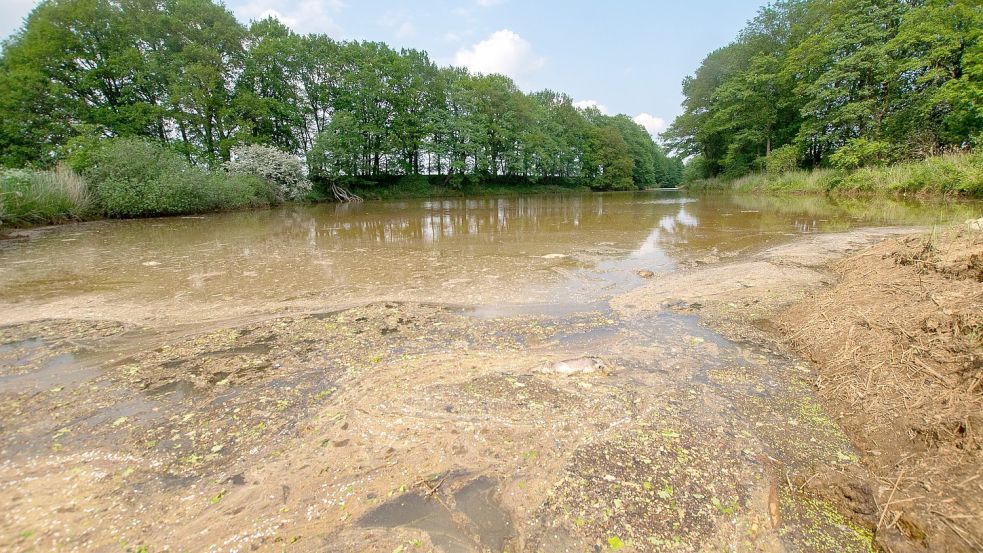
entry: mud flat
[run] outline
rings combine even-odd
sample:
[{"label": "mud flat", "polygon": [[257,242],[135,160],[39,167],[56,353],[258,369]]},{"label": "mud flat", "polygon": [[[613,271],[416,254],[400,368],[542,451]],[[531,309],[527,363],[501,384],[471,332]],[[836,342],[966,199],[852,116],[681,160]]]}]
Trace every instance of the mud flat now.
[{"label": "mud flat", "polygon": [[[854,462],[851,447],[837,427],[824,417],[804,380],[807,369],[752,347],[735,344],[698,325],[694,317],[659,313],[628,319],[611,312],[590,312],[555,318],[521,316],[480,319],[465,310],[434,305],[381,303],[330,313],[286,317],[205,332],[106,356],[141,331],[105,321],[43,321],[4,328],[3,422],[0,492],[4,547],[14,550],[270,550],[469,551],[697,550],[702,548],[867,550],[871,536],[838,516],[825,502],[803,503],[792,496],[785,479],[787,467]],[[678,345],[660,346],[664,334],[678,335]],[[48,379],[52,366],[71,378]]]},{"label": "mud flat", "polygon": [[0,547],[11,550],[240,551],[256,550],[339,551],[687,551],[733,549],[744,551],[871,551],[884,490],[864,485],[860,454],[816,396],[814,369],[767,338],[769,313],[837,278],[822,263],[899,231],[878,229],[811,237],[761,252],[737,264],[691,263],[691,269],[614,298],[611,303],[555,315],[499,312],[438,304],[378,302],[332,311],[292,314],[168,331],[115,321],[62,319],[25,322],[0,328],[0,454]]}]

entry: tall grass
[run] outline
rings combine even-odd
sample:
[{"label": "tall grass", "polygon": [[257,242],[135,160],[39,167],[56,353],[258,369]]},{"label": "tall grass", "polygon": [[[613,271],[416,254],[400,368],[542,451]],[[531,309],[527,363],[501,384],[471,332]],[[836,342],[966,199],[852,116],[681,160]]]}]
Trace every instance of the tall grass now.
[{"label": "tall grass", "polygon": [[798,170],[779,174],[757,173],[730,180],[722,178],[697,180],[683,185],[690,190],[724,190],[743,191],[821,193],[849,195],[878,194],[905,195],[955,195],[969,197],[983,198],[983,152],[970,153],[956,153],[886,166],[866,167],[851,171],[830,169]]},{"label": "tall grass", "polygon": [[0,171],[0,226],[22,226],[44,224],[50,224],[82,219],[89,213],[92,205],[90,190],[85,180],[71,169],[61,165],[52,170],[39,171],[24,169]]}]

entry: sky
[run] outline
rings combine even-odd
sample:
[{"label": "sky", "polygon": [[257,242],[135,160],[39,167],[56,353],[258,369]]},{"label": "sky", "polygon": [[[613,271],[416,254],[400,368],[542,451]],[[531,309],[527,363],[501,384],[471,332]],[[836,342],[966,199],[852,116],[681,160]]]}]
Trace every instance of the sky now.
[{"label": "sky", "polygon": [[[656,135],[681,112],[681,81],[693,72],[708,53],[730,42],[766,0],[666,0],[592,2],[584,0],[420,0],[413,2],[389,0],[226,0],[226,5],[242,22],[273,15],[300,33],[324,33],[336,39],[382,41],[396,48],[413,48],[427,51],[433,61],[441,65],[463,65],[476,72],[509,74],[525,92],[547,88],[569,94],[581,106],[594,105],[603,112],[628,114]],[[16,30],[37,2],[33,0],[0,0],[0,36],[5,37]]]}]

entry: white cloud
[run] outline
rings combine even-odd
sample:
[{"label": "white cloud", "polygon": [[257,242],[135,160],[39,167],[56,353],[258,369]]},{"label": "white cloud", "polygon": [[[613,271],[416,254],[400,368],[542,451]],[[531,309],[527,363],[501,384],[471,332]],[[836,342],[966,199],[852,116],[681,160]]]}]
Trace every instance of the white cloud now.
[{"label": "white cloud", "polygon": [[644,127],[648,132],[654,136],[666,129],[666,123],[664,119],[644,112],[635,116],[633,120]]},{"label": "white cloud", "polygon": [[483,7],[491,7],[503,4],[507,0],[476,0],[476,5]]},{"label": "white cloud", "polygon": [[529,74],[543,67],[545,59],[535,54],[530,43],[517,34],[507,29],[503,29],[495,32],[488,38],[475,44],[469,48],[462,48],[455,54],[455,64],[466,67],[474,72],[486,74],[499,73],[514,77]]},{"label": "white cloud", "polygon": [[415,34],[416,29],[411,17],[407,13],[400,11],[388,11],[379,22],[383,26],[391,29],[395,37],[399,39],[406,38]]},{"label": "white cloud", "polygon": [[574,106],[580,109],[587,109],[591,107],[595,108],[602,113],[606,115],[610,113],[608,109],[605,105],[601,104],[594,100],[582,100],[573,102],[573,106]]},{"label": "white cloud", "polygon": [[395,31],[396,36],[399,38],[404,38],[413,35],[416,31],[415,27],[411,21],[405,21],[399,25]]},{"label": "white cloud", "polygon": [[230,7],[235,15],[241,20],[246,22],[257,19],[263,19],[270,16],[274,17],[297,32],[304,33],[323,33],[336,37],[343,36],[343,31],[333,18],[331,12],[336,12],[345,6],[341,0],[299,0],[286,2],[271,0],[248,0],[243,3],[231,2]]}]

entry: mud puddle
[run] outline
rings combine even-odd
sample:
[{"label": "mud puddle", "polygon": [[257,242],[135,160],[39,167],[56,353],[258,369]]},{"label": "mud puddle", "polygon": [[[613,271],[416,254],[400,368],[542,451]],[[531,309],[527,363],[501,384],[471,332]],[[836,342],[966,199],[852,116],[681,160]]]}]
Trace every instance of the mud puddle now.
[{"label": "mud puddle", "polygon": [[514,530],[510,516],[494,497],[499,483],[493,478],[480,477],[464,484],[454,493],[446,493],[441,488],[453,486],[443,477],[432,483],[428,482],[421,485],[429,491],[405,494],[378,507],[361,518],[357,523],[363,526],[388,528],[409,527],[425,531],[433,544],[448,553],[467,553],[475,551],[501,552],[509,550],[509,544],[514,538]]}]

